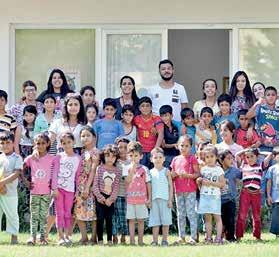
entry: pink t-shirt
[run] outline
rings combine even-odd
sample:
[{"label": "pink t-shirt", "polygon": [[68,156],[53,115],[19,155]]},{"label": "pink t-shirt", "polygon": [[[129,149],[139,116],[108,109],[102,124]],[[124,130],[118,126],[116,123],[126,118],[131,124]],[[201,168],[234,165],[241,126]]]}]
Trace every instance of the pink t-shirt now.
[{"label": "pink t-shirt", "polygon": [[[185,156],[179,155],[174,158],[170,166],[173,171],[179,174],[182,173],[194,174],[193,164],[194,165],[198,165],[198,161],[194,155]],[[197,187],[195,179],[194,179],[175,177],[173,181],[174,181],[174,185],[175,193],[194,192],[197,190]]]},{"label": "pink t-shirt", "polygon": [[[136,170],[135,174],[131,182],[127,187],[126,189],[127,201],[128,204],[134,204],[132,205],[141,204],[145,204],[147,200],[147,186],[146,184],[151,181],[150,180],[149,172],[146,166],[140,165]],[[132,164],[128,165],[127,165],[123,171],[123,176],[127,177],[130,171],[131,165]]]},{"label": "pink t-shirt", "polygon": [[82,169],[82,161],[80,156],[76,154],[69,156],[64,152],[58,154],[57,155],[54,161],[54,176],[56,175],[57,176],[57,180],[52,180],[54,181],[53,188],[59,188],[64,190],[68,192],[75,192],[76,185],[77,179]]},{"label": "pink t-shirt", "polygon": [[52,174],[53,164],[55,157],[49,154],[46,154],[46,155],[38,159],[34,159],[31,155],[26,158],[25,161],[26,166],[30,168],[31,170],[31,181],[33,185],[33,187],[31,190],[31,194],[34,195],[41,195],[50,194],[51,187],[50,185],[53,178]]}]

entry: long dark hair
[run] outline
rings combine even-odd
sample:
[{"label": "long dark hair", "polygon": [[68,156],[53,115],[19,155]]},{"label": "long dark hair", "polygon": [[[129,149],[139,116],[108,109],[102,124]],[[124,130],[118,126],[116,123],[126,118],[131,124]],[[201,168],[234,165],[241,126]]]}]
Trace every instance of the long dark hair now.
[{"label": "long dark hair", "polygon": [[233,102],[235,100],[238,92],[236,84],[238,77],[242,75],[244,76],[246,81],[246,85],[243,91],[244,96],[246,97],[246,101],[249,106],[251,106],[254,104],[255,100],[254,94],[253,94],[248,76],[244,71],[237,71],[234,76],[232,80],[229,93],[232,98]]},{"label": "long dark hair", "polygon": [[120,80],[120,88],[122,84],[124,79],[128,79],[131,80],[132,83],[134,87],[132,91],[132,96],[133,104],[138,103],[139,99],[139,97],[137,95],[135,87],[135,80],[130,76],[127,75],[123,76]]},{"label": "long dark hair", "polygon": [[[37,110],[35,106],[31,105],[28,105],[24,107],[23,111],[23,115],[27,112],[31,113],[35,115],[35,118],[33,122],[33,127],[34,127],[37,114]],[[23,120],[23,125],[26,130],[25,135],[26,137],[30,139],[29,131],[27,127],[28,125],[26,121],[25,120],[24,118]]]},{"label": "long dark hair", "polygon": [[67,109],[68,102],[72,99],[76,99],[79,103],[80,105],[80,109],[77,115],[77,117],[78,123],[83,124],[85,123],[85,112],[84,107],[81,96],[77,93],[71,93],[67,95],[64,106],[63,113],[63,118],[68,122],[70,117],[69,113]]}]

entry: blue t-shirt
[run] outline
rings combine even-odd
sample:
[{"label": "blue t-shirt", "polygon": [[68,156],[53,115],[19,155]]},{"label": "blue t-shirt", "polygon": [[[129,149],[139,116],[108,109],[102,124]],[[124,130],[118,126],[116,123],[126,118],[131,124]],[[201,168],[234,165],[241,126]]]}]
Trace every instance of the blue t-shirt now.
[{"label": "blue t-shirt", "polygon": [[279,166],[278,164],[274,164],[276,165],[271,166],[268,170],[266,174],[266,179],[270,179],[272,184],[271,191],[272,201],[275,202],[279,202]]},{"label": "blue t-shirt", "polygon": [[220,134],[220,126],[223,121],[227,120],[233,122],[236,128],[240,127],[239,126],[238,118],[236,113],[232,113],[226,116],[225,116],[218,114],[214,115],[212,123],[215,126],[217,135],[217,143],[223,142],[222,141]]},{"label": "blue t-shirt", "polygon": [[261,137],[262,145],[268,147],[273,147],[279,144],[279,108],[271,109],[266,105],[258,105],[256,109],[256,119],[258,135]]},{"label": "blue t-shirt", "polygon": [[230,167],[229,169],[225,170],[225,172],[224,176],[226,180],[226,184],[225,185],[221,190],[221,202],[224,203],[234,200],[236,200],[235,199],[237,195],[237,190],[236,185],[237,179],[241,179],[242,178],[242,174],[239,169],[238,169],[234,167]]},{"label": "blue t-shirt", "polygon": [[125,134],[123,126],[121,122],[117,120],[113,119],[112,120],[104,119],[100,119],[93,123],[93,128],[97,136],[97,147],[98,149],[102,149],[105,145],[110,144],[114,144],[116,138]]},{"label": "blue t-shirt", "polygon": [[196,127],[194,126],[186,126],[186,134],[192,138],[192,146],[191,153],[194,154],[196,153],[195,145],[195,141]]}]

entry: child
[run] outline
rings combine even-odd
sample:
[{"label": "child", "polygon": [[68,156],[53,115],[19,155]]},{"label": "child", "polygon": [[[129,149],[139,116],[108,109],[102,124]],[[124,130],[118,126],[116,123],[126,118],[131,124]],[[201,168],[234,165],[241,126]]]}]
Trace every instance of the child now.
[{"label": "child", "polygon": [[150,244],[154,246],[158,245],[158,237],[160,226],[162,226],[162,232],[163,236],[161,246],[168,246],[168,241],[169,227],[172,223],[172,210],[173,192],[172,179],[171,174],[169,170],[163,166],[165,160],[164,155],[163,149],[156,147],[151,152],[151,160],[154,165],[154,168],[150,170],[151,183],[152,193],[152,200],[150,212],[149,222],[149,226],[152,227],[153,240],[154,241]]},{"label": "child", "polygon": [[254,94],[253,94],[247,74],[243,71],[240,71],[236,72],[232,80],[230,88],[230,93],[229,93],[232,98],[232,100],[231,109],[232,113],[237,113],[239,110],[244,109],[248,109],[254,104],[255,100]]},{"label": "child", "polygon": [[[254,148],[249,148],[241,151],[237,153],[236,157],[237,157],[244,153],[245,159],[240,166],[240,169],[242,173],[242,179],[243,185],[240,196],[239,209],[236,228],[236,236],[238,241],[242,238],[245,230],[245,225],[249,209],[252,208],[253,228],[253,235],[257,240],[261,240],[261,219],[260,215],[261,209],[261,182],[263,174],[263,170],[267,168],[272,155],[273,154],[269,153],[261,164],[259,158],[259,153],[258,149]],[[264,152],[260,154],[265,154]]]},{"label": "child", "polygon": [[143,148],[139,142],[130,142],[127,147],[127,151],[129,160],[130,160],[131,164],[125,167],[123,174],[126,178],[126,186],[127,212],[126,217],[129,221],[130,244],[133,245],[135,244],[135,222],[137,219],[138,225],[138,244],[143,246],[144,225],[144,221],[148,216],[148,211],[147,207],[150,207],[151,203],[151,191],[150,178],[148,170],[146,167],[140,164],[140,161],[143,156]]},{"label": "child", "polygon": [[279,144],[279,109],[277,106],[276,108],[277,91],[275,87],[267,87],[265,90],[265,104],[262,103],[263,99],[261,97],[248,112],[247,115],[248,118],[256,118],[257,130],[259,137],[260,135],[262,145],[260,147],[262,151],[267,151],[271,152],[273,148]]},{"label": "child", "polygon": [[211,123],[213,119],[213,112],[211,108],[209,107],[203,107],[200,113],[200,124],[197,124],[196,126],[196,130],[195,139],[196,149],[198,149],[199,144],[203,143],[208,142],[215,145],[217,142],[217,137],[216,132],[214,126],[211,125]]},{"label": "child", "polygon": [[112,245],[112,218],[114,211],[114,203],[116,200],[119,188],[119,184],[121,176],[120,171],[116,166],[116,163],[119,157],[119,153],[117,147],[111,144],[105,146],[100,155],[102,165],[98,166],[94,180],[93,189],[94,194],[96,198],[97,224],[97,232],[98,244],[103,245],[103,232],[104,220],[106,224],[107,240],[108,245]]},{"label": "child", "polygon": [[126,200],[125,177],[123,176],[123,172],[125,168],[125,166],[129,164],[129,162],[127,159],[127,146],[130,141],[126,138],[125,137],[121,137],[116,140],[116,144],[118,148],[120,156],[120,157],[117,162],[116,166],[121,172],[121,176],[119,190],[117,198],[114,205],[113,224],[112,235],[113,233],[113,243],[116,244],[118,243],[118,234],[122,235],[120,240],[121,244],[126,244],[126,240],[125,236],[128,235],[128,226],[126,216],[127,207]]},{"label": "child", "polygon": [[271,223],[270,232],[276,235],[276,239],[277,238],[279,237],[279,149],[278,147],[273,150],[273,153],[276,164],[270,167],[266,175],[267,183],[267,196],[268,204],[272,206],[272,210]]},{"label": "child", "polygon": [[224,150],[219,153],[219,161],[225,173],[224,175],[226,183],[224,187],[221,190],[221,209],[223,226],[223,230],[225,237],[227,241],[232,242],[236,240],[235,235],[235,218],[236,208],[237,186],[237,181],[241,179],[242,175],[238,168],[233,167],[233,157],[232,153],[228,150]]},{"label": "child", "polygon": [[201,168],[201,177],[196,180],[200,188],[200,199],[198,209],[198,213],[205,215],[206,235],[206,242],[211,243],[212,241],[212,216],[214,217],[216,224],[216,230],[217,234],[214,242],[218,244],[222,244],[222,230],[221,207],[221,190],[225,185],[224,172],[222,168],[217,165],[217,149],[212,145],[208,145],[203,149],[205,166]]},{"label": "child", "polygon": [[179,129],[177,123],[176,121],[176,123],[172,120],[173,118],[173,110],[171,106],[169,105],[162,105],[159,110],[160,116],[164,124],[164,139],[162,143],[162,147],[164,151],[165,159],[164,167],[165,165],[168,169],[170,165],[173,158],[179,154],[179,152],[177,148],[176,148],[179,136]]},{"label": "child", "polygon": [[86,118],[86,124],[91,127],[93,127],[94,122],[98,119],[98,109],[96,105],[94,104],[88,104],[88,106],[87,104],[85,108]]},{"label": "child", "polygon": [[134,113],[135,115],[134,107],[130,105],[124,105],[122,108],[121,114],[123,127],[124,127],[125,134],[124,136],[130,141],[136,141],[137,137],[137,131],[136,126],[133,125]]},{"label": "child", "polygon": [[0,132],[5,131],[10,131],[15,132],[17,125],[15,118],[11,115],[6,112],[5,108],[7,104],[8,99],[8,95],[4,90],[0,90]]},{"label": "child", "polygon": [[220,130],[220,126],[223,121],[227,120],[232,122],[237,129],[238,125],[238,121],[237,118],[236,113],[231,112],[231,108],[232,100],[231,96],[227,94],[221,94],[218,98],[217,100],[220,111],[221,112],[215,115],[214,115],[212,123],[215,126],[217,135],[217,143],[220,143],[221,141]]},{"label": "child", "polygon": [[55,157],[47,153],[50,147],[50,140],[47,134],[42,134],[35,135],[34,144],[38,157],[36,160],[31,154],[26,158],[24,162],[24,170],[29,167],[31,170],[31,181],[25,180],[29,185],[31,197],[30,198],[30,208],[31,216],[30,220],[31,228],[31,238],[27,242],[28,245],[36,245],[36,235],[39,224],[40,228],[40,243],[43,245],[47,245],[48,243],[45,237],[46,229],[46,220],[49,206],[50,202],[51,188],[51,181],[58,178],[53,178],[53,162]]},{"label": "child", "polygon": [[54,191],[55,200],[56,220],[56,225],[58,230],[58,234],[59,238],[58,245],[70,245],[73,243],[70,239],[70,232],[72,224],[72,215],[71,211],[73,206],[75,192],[77,187],[76,184],[77,179],[81,171],[82,167],[81,157],[77,154],[74,153],[74,138],[73,133],[67,132],[61,134],[60,141],[62,147],[64,151],[58,154],[57,155],[54,161],[54,178],[57,177],[57,179],[53,179],[52,184]]},{"label": "child", "polygon": [[[18,196],[17,191],[18,179],[17,179],[22,169],[23,163],[22,157],[14,152],[14,137],[13,133],[9,131],[5,131],[0,133],[0,152],[2,152],[0,155],[0,173],[2,174],[0,180],[0,226],[2,223],[2,214],[4,213],[6,217],[6,230],[11,236],[11,244],[18,244],[17,236],[19,229],[18,204]],[[0,99],[1,102],[1,96]]]},{"label": "child", "polygon": [[191,148],[193,142],[191,136],[185,135],[179,138],[178,144],[178,148],[180,152],[180,155],[174,158],[170,166],[171,168],[171,173],[174,184],[175,195],[177,208],[177,218],[179,234],[179,240],[175,243],[178,244],[185,243],[185,238],[186,214],[190,223],[191,237],[187,243],[194,244],[197,242],[197,219],[198,217],[195,209],[196,205],[196,196],[197,186],[195,181],[200,175],[198,166],[198,162],[194,155],[191,154]]},{"label": "child", "polygon": [[34,132],[35,121],[37,113],[36,107],[32,105],[28,105],[24,107],[23,112],[23,125],[18,126],[16,130],[15,137],[15,151],[23,157],[23,159],[29,155],[33,154],[32,153],[33,148]]},{"label": "child", "polygon": [[[217,147],[218,151],[225,150],[230,150],[234,156],[235,154],[243,149],[243,147],[235,143],[233,138],[235,129],[234,123],[230,121],[226,120],[222,122],[220,126],[220,134],[222,141],[222,142],[216,145],[216,149]],[[237,167],[237,163],[235,159],[234,162],[234,167]]]},{"label": "child", "polygon": [[124,135],[124,129],[122,123],[114,118],[116,110],[116,105],[114,99],[110,98],[106,98],[103,103],[103,108],[105,117],[102,119],[98,120],[93,124],[93,128],[97,136],[97,149],[101,149],[108,144],[113,144],[116,138],[120,136]]},{"label": "child", "polygon": [[244,148],[253,147],[257,148],[258,147],[261,145],[260,139],[255,130],[256,129],[251,130],[253,131],[252,137],[248,137],[247,135],[249,127],[250,119],[247,118],[246,115],[248,111],[247,109],[242,109],[237,112],[238,119],[240,126],[238,129],[236,129],[235,135],[236,139],[236,143],[240,145]]},{"label": "child", "polygon": [[148,97],[142,97],[139,101],[139,109],[141,114],[134,118],[134,123],[137,128],[138,141],[139,141],[143,148],[143,157],[141,160],[141,164],[151,168],[152,165],[150,161],[150,154],[151,150],[155,147],[160,147],[162,143],[163,137],[164,137],[163,124],[159,116],[152,114],[152,100]]},{"label": "child", "polygon": [[96,237],[97,224],[96,207],[95,198],[93,194],[93,189],[92,187],[96,169],[99,164],[99,155],[98,151],[95,146],[96,144],[96,135],[93,129],[89,125],[82,128],[80,133],[81,141],[84,145],[81,157],[82,159],[82,170],[77,179],[77,183],[78,185],[75,196],[75,201],[74,212],[82,237],[80,241],[81,244],[87,244],[88,240],[86,228],[86,222],[88,221],[92,223],[92,234],[91,243],[94,244],[97,242]]},{"label": "child", "polygon": [[95,98],[96,94],[95,89],[94,87],[90,85],[85,85],[87,86],[82,87],[80,91],[80,95],[82,96],[83,103],[85,108],[89,105],[94,104],[98,109],[99,105]]},{"label": "child", "polygon": [[195,142],[195,137],[196,131],[194,114],[193,110],[189,108],[183,108],[181,112],[181,117],[183,125],[181,129],[181,134],[183,135],[187,134],[188,135],[192,138],[192,144],[191,153],[194,154],[196,153]]}]

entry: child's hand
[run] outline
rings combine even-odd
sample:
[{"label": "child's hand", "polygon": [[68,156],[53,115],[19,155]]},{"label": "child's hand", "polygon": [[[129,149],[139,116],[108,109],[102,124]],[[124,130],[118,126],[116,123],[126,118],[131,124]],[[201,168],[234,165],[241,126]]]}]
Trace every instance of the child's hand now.
[{"label": "child's hand", "polygon": [[7,191],[6,185],[2,185],[4,186],[0,187],[0,195],[4,195],[8,192]]},{"label": "child's hand", "polygon": [[165,140],[163,138],[161,145],[161,146],[163,149],[166,145]]},{"label": "child's hand", "polygon": [[85,188],[81,195],[83,199],[87,199],[89,194],[89,189],[87,188]]},{"label": "child's hand", "polygon": [[153,126],[151,129],[151,133],[155,136],[158,134],[157,129]]},{"label": "child's hand", "polygon": [[39,153],[35,147],[32,154],[32,159],[34,160],[38,160],[39,158]]},{"label": "child's hand", "polygon": [[270,195],[267,197],[267,201],[268,205],[272,205],[272,197]]},{"label": "child's hand", "polygon": [[113,202],[110,197],[105,200],[105,206],[106,204],[109,208],[111,206]]},{"label": "child's hand", "polygon": [[210,186],[210,182],[211,184],[210,180],[206,179],[202,179],[202,185],[206,186]]},{"label": "child's hand", "polygon": [[173,207],[173,203],[172,200],[168,200],[168,208],[172,208]]},{"label": "child's hand", "polygon": [[151,201],[149,200],[146,201],[146,206],[149,208],[151,208]]},{"label": "child's hand", "polygon": [[58,190],[56,189],[57,190],[53,190],[51,195],[53,196],[51,197],[57,198],[59,194]]},{"label": "child's hand", "polygon": [[178,176],[178,175],[175,171],[171,171],[171,175],[173,179],[174,178]]},{"label": "child's hand", "polygon": [[184,135],[187,133],[187,129],[184,124],[183,126],[182,124],[181,129],[181,134]]},{"label": "child's hand", "polygon": [[247,135],[246,133],[247,139],[248,141],[252,141],[253,139],[253,128],[251,127],[249,127],[247,131]]}]

